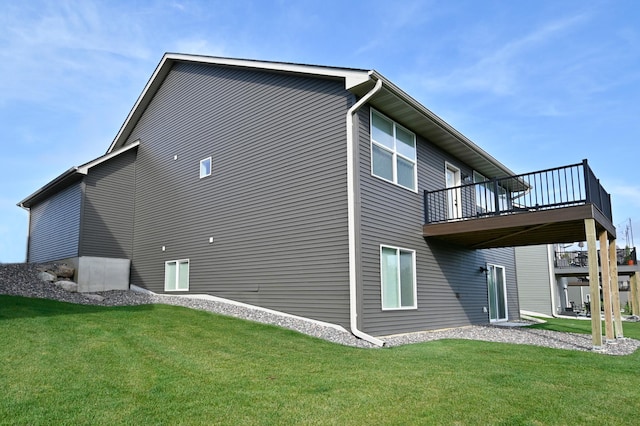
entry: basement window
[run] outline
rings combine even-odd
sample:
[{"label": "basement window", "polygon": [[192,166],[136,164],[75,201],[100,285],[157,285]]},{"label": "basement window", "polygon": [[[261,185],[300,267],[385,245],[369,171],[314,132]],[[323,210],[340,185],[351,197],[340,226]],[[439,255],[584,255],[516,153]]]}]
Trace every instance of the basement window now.
[{"label": "basement window", "polygon": [[416,262],[415,251],[401,248],[386,246],[380,246],[381,293],[382,305],[382,310],[407,309],[417,309],[416,292]]},{"label": "basement window", "polygon": [[174,260],[165,262],[165,291],[189,291],[189,270],[190,264],[189,259],[184,259],[182,260]]},{"label": "basement window", "polygon": [[212,167],[212,159],[213,158],[210,157],[203,159],[200,162],[200,178],[203,178],[211,175]]}]

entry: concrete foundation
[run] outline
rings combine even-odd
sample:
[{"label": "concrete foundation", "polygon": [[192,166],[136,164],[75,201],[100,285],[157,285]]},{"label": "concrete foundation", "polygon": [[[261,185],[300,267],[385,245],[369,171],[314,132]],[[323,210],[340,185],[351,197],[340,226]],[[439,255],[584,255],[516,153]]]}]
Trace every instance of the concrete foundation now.
[{"label": "concrete foundation", "polygon": [[130,264],[130,259],[123,259],[83,256],[74,259],[76,270],[76,277],[79,292],[94,292],[114,290],[129,290]]}]

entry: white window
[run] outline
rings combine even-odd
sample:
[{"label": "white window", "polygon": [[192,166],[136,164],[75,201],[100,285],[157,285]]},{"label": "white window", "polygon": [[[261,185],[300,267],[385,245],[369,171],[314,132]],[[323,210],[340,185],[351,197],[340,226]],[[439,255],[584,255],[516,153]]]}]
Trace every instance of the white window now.
[{"label": "white window", "polygon": [[212,161],[211,156],[200,161],[200,178],[203,178],[211,175],[212,165]]},{"label": "white window", "polygon": [[380,260],[381,278],[382,310],[401,309],[413,309],[417,308],[416,294],[416,284],[415,251],[393,247],[385,246],[381,246],[380,251],[381,255]]},{"label": "white window", "polygon": [[371,167],[373,175],[416,192],[417,171],[416,164],[416,138],[414,134],[393,121],[385,117],[372,109],[371,114]]},{"label": "white window", "polygon": [[165,291],[189,291],[189,259],[182,259],[184,260],[165,261]]}]

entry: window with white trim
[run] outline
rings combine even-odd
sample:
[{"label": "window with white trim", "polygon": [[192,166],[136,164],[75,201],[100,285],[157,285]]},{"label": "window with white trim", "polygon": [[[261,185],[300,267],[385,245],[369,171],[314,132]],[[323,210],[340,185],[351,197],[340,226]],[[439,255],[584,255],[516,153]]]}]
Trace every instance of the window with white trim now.
[{"label": "window with white trim", "polygon": [[165,261],[165,291],[189,291],[189,268],[190,264],[189,259],[185,259],[181,260]]},{"label": "window with white trim", "polygon": [[416,135],[371,108],[371,173],[375,176],[416,192],[417,171],[416,148]]},{"label": "window with white trim", "polygon": [[382,310],[403,309],[413,309],[417,308],[416,287],[416,264],[415,251],[406,249],[380,245],[381,292],[382,306]]},{"label": "window with white trim", "polygon": [[212,159],[213,158],[210,157],[203,159],[200,162],[200,178],[203,178],[211,175],[212,165]]}]

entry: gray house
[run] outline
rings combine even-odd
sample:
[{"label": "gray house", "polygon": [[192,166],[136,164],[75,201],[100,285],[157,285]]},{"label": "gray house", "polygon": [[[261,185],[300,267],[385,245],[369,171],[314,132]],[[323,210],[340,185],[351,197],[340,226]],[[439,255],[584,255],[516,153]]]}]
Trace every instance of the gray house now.
[{"label": "gray house", "polygon": [[[538,246],[516,247],[516,263],[519,298],[521,313],[534,314],[574,316],[585,316],[590,313],[590,293],[588,275],[589,262],[585,250],[568,249],[563,244],[548,244]],[[616,284],[618,295],[618,303],[613,305],[613,309],[624,309],[629,301],[632,288],[632,278],[640,272],[640,267],[637,263],[635,246],[630,248],[616,248],[615,266],[617,271],[617,280],[611,283],[612,288]]]},{"label": "gray house", "polygon": [[[27,262],[41,262],[66,259],[87,270],[114,267],[125,272],[124,282],[158,293],[207,294],[345,326],[356,335],[379,344],[384,335],[515,319],[519,316],[513,240],[472,242],[447,238],[459,231],[440,231],[440,225],[468,222],[470,210],[481,223],[483,215],[502,215],[501,207],[515,207],[512,195],[531,186],[376,71],[166,53],[104,156],[69,170],[18,204],[30,211]],[[489,178],[502,180],[495,190],[488,187]]]}]

